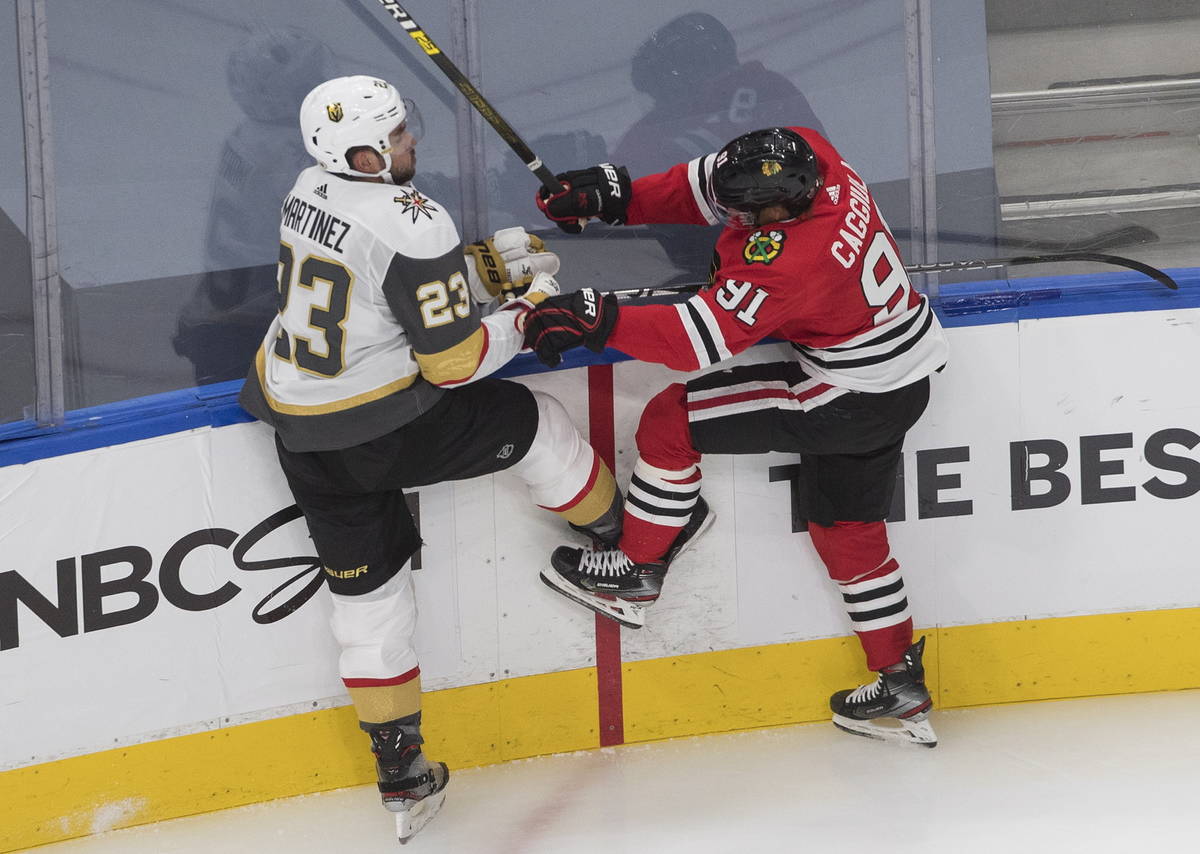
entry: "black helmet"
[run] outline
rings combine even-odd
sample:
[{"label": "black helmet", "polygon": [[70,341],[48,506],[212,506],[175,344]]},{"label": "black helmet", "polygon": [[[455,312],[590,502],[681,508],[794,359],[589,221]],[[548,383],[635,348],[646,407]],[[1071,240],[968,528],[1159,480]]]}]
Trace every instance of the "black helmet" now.
[{"label": "black helmet", "polygon": [[733,37],[721,22],[709,13],[689,12],[673,19],[659,28],[639,46],[633,58],[631,75],[634,88],[656,98],[678,98],[692,92],[707,79],[737,66],[736,46]]},{"label": "black helmet", "polygon": [[780,204],[786,207],[791,216],[796,216],[809,207],[821,183],[817,162],[811,147],[800,135],[786,128],[768,128],[747,133],[731,141],[718,153],[712,175],[713,192],[717,202],[730,212],[731,219],[741,225],[755,225],[754,215],[766,206]]}]

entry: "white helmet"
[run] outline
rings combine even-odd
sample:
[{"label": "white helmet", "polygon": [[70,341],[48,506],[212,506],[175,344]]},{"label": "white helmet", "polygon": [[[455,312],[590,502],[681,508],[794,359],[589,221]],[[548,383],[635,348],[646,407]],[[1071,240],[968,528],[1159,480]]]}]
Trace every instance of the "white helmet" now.
[{"label": "white helmet", "polygon": [[[402,122],[406,122],[414,144],[419,140],[422,130],[420,116],[413,101],[401,97],[398,91],[386,81],[369,76],[359,75],[332,79],[317,86],[304,98],[300,111],[300,124],[306,150],[328,172],[364,177],[380,177],[389,182],[393,153],[388,137],[389,133]],[[380,154],[386,166],[377,173],[360,172],[352,168],[347,158],[347,151],[359,147],[368,147]]]}]

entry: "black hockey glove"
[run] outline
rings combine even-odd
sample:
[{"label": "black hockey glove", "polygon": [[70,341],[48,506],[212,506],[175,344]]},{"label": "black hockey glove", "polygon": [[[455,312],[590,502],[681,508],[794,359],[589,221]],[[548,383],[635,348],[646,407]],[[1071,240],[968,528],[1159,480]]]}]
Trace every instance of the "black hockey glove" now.
[{"label": "black hockey glove", "polygon": [[544,364],[553,368],[561,362],[561,353],[581,345],[594,352],[602,352],[617,320],[619,306],[613,294],[600,294],[589,287],[573,293],[549,297],[526,315],[524,322],[525,345],[534,351]]},{"label": "black hockey glove", "polygon": [[583,230],[578,220],[596,217],[611,225],[623,224],[631,194],[631,181],[626,168],[604,163],[588,169],[568,171],[555,176],[564,185],[561,191],[552,195],[544,188],[539,189],[536,201],[542,212],[565,232],[575,234]]}]

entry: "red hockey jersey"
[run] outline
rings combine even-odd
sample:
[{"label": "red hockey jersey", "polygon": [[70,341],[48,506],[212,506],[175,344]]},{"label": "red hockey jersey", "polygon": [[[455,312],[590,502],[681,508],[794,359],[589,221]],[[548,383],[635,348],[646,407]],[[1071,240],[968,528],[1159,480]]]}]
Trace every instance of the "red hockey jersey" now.
[{"label": "red hockey jersey", "polygon": [[[721,362],[769,336],[788,341],[808,374],[822,382],[853,391],[880,392],[900,388],[934,372],[946,362],[949,347],[927,298],[912,288],[892,236],[864,181],[820,134],[808,128],[792,128],[809,142],[817,158],[822,184],[810,208],[799,217],[761,227],[726,227],[715,244],[719,265],[710,288],[677,305],[623,307],[608,345],[640,360],[661,363],[678,370],[694,370]],[[706,225],[720,222],[720,211],[711,190],[714,153],[634,181],[627,222],[631,224],[668,223]]]}]

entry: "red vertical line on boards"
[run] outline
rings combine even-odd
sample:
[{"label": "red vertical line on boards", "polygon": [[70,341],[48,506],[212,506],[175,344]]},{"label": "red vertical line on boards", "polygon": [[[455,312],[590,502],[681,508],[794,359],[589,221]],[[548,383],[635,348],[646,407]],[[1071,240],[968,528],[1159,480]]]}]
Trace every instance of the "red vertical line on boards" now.
[{"label": "red vertical line on boards", "polygon": [[[599,742],[601,746],[624,744],[620,624],[597,613],[595,617],[595,635],[598,684]],[[590,444],[615,474],[615,422],[613,380],[613,365],[605,364],[588,366],[589,438]]]}]

